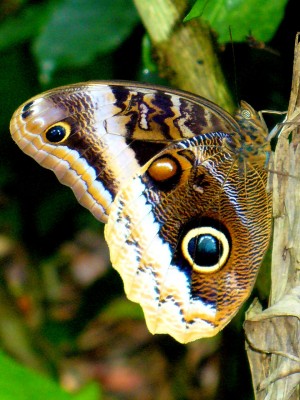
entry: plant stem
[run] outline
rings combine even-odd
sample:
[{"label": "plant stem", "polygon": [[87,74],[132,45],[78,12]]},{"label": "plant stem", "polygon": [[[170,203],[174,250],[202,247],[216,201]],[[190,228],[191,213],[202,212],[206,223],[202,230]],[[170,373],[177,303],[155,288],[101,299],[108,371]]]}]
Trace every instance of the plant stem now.
[{"label": "plant stem", "polygon": [[152,41],[161,74],[168,79],[173,86],[192,92],[207,98],[213,101],[230,112],[235,108],[219,63],[213,39],[209,28],[204,22],[199,19],[193,20],[183,24],[182,20],[187,13],[187,1],[177,0],[134,0],[136,6]]}]

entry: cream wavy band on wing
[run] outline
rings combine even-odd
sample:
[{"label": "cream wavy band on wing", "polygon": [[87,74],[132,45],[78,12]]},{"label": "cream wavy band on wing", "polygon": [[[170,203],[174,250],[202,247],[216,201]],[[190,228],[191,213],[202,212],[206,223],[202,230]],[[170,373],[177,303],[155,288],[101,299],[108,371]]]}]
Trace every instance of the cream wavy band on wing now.
[{"label": "cream wavy band on wing", "polygon": [[45,143],[42,140],[41,135],[32,133],[25,129],[24,123],[18,120],[20,117],[20,110],[11,121],[11,131],[13,134],[13,138],[20,148],[44,167],[53,171],[61,183],[70,187],[73,191],[80,204],[89,209],[96,218],[101,221],[106,222],[110,206],[113,200],[111,194],[97,178],[94,168],[88,164],[86,160],[76,151],[63,146],[57,146]]}]

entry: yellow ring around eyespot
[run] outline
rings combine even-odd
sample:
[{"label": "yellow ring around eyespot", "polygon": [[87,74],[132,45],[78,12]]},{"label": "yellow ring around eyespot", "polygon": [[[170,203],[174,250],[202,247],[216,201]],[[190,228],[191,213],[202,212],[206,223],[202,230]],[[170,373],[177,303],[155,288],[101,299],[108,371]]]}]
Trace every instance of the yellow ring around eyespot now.
[{"label": "yellow ring around eyespot", "polygon": [[[51,144],[56,145],[63,143],[69,136],[71,132],[71,127],[69,123],[62,121],[49,126],[45,131],[44,134],[44,138],[46,142]],[[62,127],[65,131],[65,136],[59,141],[51,141],[47,138],[47,134],[53,127]]]},{"label": "yellow ring around eyespot", "polygon": [[[205,273],[213,273],[221,269],[224,265],[228,257],[230,249],[228,240],[223,232],[208,226],[196,228],[189,231],[186,235],[182,241],[182,246],[181,244],[183,256],[187,259],[190,264],[195,271]],[[203,235],[207,235],[208,233],[218,239],[222,244],[223,248],[223,252],[221,257],[217,264],[207,267],[201,266],[196,264],[190,255],[188,251],[188,244],[191,239],[196,236]]]}]

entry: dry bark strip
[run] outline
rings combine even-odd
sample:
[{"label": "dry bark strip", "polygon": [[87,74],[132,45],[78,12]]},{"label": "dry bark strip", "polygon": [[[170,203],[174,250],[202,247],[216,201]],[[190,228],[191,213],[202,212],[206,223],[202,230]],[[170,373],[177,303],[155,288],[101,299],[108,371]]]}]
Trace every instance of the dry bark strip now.
[{"label": "dry bark strip", "polygon": [[300,116],[300,46],[298,33],[296,39],[292,87],[287,117],[279,138],[271,168],[275,172],[270,175],[270,181],[273,191],[273,209],[274,225],[271,273],[272,285],[268,308],[263,311],[257,301],[249,310],[244,326],[246,337],[246,347],[251,370],[255,396],[255,400],[299,400],[300,396],[300,237],[300,130],[299,126]]}]

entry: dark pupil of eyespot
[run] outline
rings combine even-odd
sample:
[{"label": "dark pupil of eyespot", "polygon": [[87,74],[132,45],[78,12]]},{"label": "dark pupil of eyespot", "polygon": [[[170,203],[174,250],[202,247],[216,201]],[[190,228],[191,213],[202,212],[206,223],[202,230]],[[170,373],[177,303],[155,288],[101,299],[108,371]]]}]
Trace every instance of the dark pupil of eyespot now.
[{"label": "dark pupil of eyespot", "polygon": [[66,132],[65,128],[62,126],[57,125],[49,129],[46,134],[46,137],[49,142],[57,143],[64,139]]},{"label": "dark pupil of eyespot", "polygon": [[23,108],[22,113],[21,115],[23,119],[29,118],[27,117],[30,116],[32,112],[33,111],[29,108],[33,105],[33,102],[30,102],[26,104]]},{"label": "dark pupil of eyespot", "polygon": [[196,265],[211,267],[218,263],[222,255],[223,251],[223,247],[221,242],[217,238],[213,236],[208,234],[209,235],[198,235],[192,238],[189,242],[188,247],[188,251],[194,261]]}]

